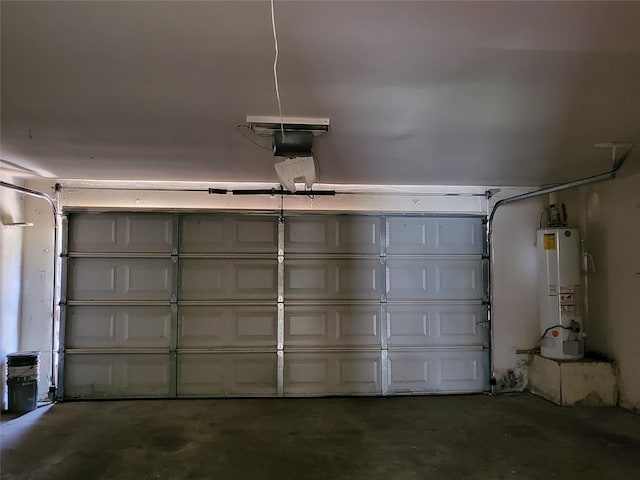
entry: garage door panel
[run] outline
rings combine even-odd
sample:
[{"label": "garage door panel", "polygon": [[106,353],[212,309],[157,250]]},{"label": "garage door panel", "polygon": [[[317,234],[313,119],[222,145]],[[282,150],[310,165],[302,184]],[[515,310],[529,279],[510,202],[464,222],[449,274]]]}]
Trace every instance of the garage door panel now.
[{"label": "garage door panel", "polygon": [[295,259],[285,261],[285,297],[292,300],[356,300],[379,299],[383,291],[380,278],[381,272],[381,265],[379,260],[354,260],[319,259],[315,260],[307,259]]},{"label": "garage door panel", "polygon": [[171,312],[170,306],[146,306],[118,305],[100,306],[75,305],[67,307],[66,338],[66,348],[168,348],[170,344]]},{"label": "garage door panel", "polygon": [[180,282],[179,299],[184,300],[238,300],[242,299],[265,300],[275,300],[277,296],[277,264],[276,260],[230,259],[181,259],[180,264]]},{"label": "garage door panel", "polygon": [[285,307],[285,344],[291,346],[380,346],[380,305],[325,305],[303,306],[296,305]]},{"label": "garage door panel", "polygon": [[121,253],[125,252],[152,253],[170,253],[173,246],[173,216],[169,214],[73,214],[69,229],[69,250],[74,252],[93,253]]},{"label": "garage door panel", "polygon": [[429,366],[429,355],[419,352],[404,353],[388,352],[388,365],[389,385],[388,389],[390,393],[408,393],[429,391],[432,387],[430,383],[432,379],[428,372]]},{"label": "garage door panel", "polygon": [[459,393],[468,392],[481,392],[484,388],[484,381],[483,350],[463,350],[408,351],[399,351],[389,350],[388,358],[389,392],[393,394],[441,392]]},{"label": "garage door panel", "polygon": [[271,306],[180,306],[179,313],[179,328],[178,347],[227,347],[250,346],[275,347],[277,343],[277,305]]},{"label": "garage door panel", "polygon": [[68,262],[68,280],[67,297],[73,300],[169,300],[171,295],[171,279],[172,265],[170,259],[152,258],[70,258]]},{"label": "garage door panel", "polygon": [[386,242],[386,254],[391,255],[439,255],[462,254],[482,254],[484,250],[484,229],[482,217],[459,217],[455,218],[435,217],[391,217],[387,219]]},{"label": "garage door panel", "polygon": [[174,220],[172,216],[156,215],[149,215],[133,214],[119,220],[119,229],[121,241],[120,248],[128,252],[171,252],[173,245],[173,224]]},{"label": "garage door panel", "polygon": [[330,216],[315,216],[307,215],[287,217],[285,223],[285,250],[289,253],[338,254],[379,254],[380,217]]},{"label": "garage door panel", "polygon": [[117,250],[119,246],[118,215],[102,214],[74,214],[71,218],[68,231],[69,251],[91,252],[97,252]]},{"label": "garage door panel", "polygon": [[485,227],[481,217],[435,217],[295,214],[287,217],[280,229],[277,215],[110,212],[102,214],[70,213],[69,226],[64,319],[64,384],[66,398],[209,397],[253,397],[478,392],[488,388],[488,343],[487,312],[482,303],[486,295]]},{"label": "garage door panel", "polygon": [[483,282],[484,264],[482,259],[389,259],[386,266],[387,294],[388,300],[467,300],[482,299],[485,292]]},{"label": "garage door panel", "polygon": [[65,358],[65,397],[70,398],[89,398],[93,399],[104,398],[139,397],[167,397],[169,393],[170,363],[168,354],[67,354]]},{"label": "garage door panel", "polygon": [[451,305],[443,304],[429,305],[425,304],[401,305],[389,304],[387,308],[387,318],[388,346],[394,346],[485,345],[488,340],[488,332],[485,306],[472,304]]},{"label": "garage door panel", "polygon": [[178,396],[275,396],[277,392],[277,357],[275,353],[213,353],[209,354],[201,353],[180,353],[178,357]]},{"label": "garage door panel", "polygon": [[284,358],[284,394],[292,396],[317,395],[352,395],[381,394],[381,387],[380,352],[337,353],[331,352],[299,353],[286,353]]},{"label": "garage door panel", "polygon": [[186,253],[277,253],[278,236],[277,218],[273,216],[238,216],[216,215],[191,215],[182,217],[180,229],[181,235],[181,252]]}]

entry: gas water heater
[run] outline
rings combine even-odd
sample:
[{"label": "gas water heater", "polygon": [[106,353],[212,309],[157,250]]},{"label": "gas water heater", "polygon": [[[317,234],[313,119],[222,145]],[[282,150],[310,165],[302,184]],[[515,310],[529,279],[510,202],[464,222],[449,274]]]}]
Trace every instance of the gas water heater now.
[{"label": "gas water heater", "polygon": [[578,229],[559,227],[561,228],[542,228],[537,230],[538,274],[539,278],[538,287],[540,322],[540,352],[542,356],[554,359],[578,359],[583,357],[583,333],[581,305],[582,299],[582,277],[580,259],[580,242]]}]

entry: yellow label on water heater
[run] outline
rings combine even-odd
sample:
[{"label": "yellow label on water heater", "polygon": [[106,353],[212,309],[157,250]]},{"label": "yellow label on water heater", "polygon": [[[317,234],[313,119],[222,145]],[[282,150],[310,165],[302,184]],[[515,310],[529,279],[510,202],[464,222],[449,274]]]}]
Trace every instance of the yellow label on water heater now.
[{"label": "yellow label on water heater", "polygon": [[546,250],[556,250],[556,235],[554,234],[544,234],[543,239],[543,243],[545,251]]}]

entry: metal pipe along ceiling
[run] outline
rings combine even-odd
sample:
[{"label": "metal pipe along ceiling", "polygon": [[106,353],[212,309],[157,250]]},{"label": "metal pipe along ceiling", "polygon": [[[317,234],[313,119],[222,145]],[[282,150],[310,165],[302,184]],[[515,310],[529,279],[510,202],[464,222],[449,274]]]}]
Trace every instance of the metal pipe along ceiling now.
[{"label": "metal pipe along ceiling", "polygon": [[[615,161],[611,170],[605,173],[596,175],[514,196],[500,200],[494,205],[488,218],[487,231],[487,247],[489,255],[489,318],[491,318],[493,303],[492,271],[493,253],[492,243],[494,218],[498,209],[507,204],[597,182],[609,180],[615,178],[632,149],[632,146],[619,159]],[[58,252],[59,242],[58,224],[59,210],[55,202],[49,195],[2,181],[0,181],[0,186],[28,195],[45,200],[51,206],[54,218],[53,284],[52,301],[52,348],[51,371],[51,383],[55,383],[55,315],[56,301],[55,297],[57,276],[57,265],[56,252]],[[249,189],[245,190],[205,189],[137,188],[110,187],[82,187],[87,189],[122,190],[136,190],[186,192],[205,192],[209,194],[259,195],[283,195],[292,193],[274,189],[254,190]],[[372,194],[390,194],[386,192],[325,191],[312,191],[295,193],[302,195]],[[491,197],[490,191],[484,194],[470,193],[408,193],[404,194],[419,196],[480,196]],[[493,322],[490,320],[491,330],[491,340],[493,340]],[[56,190],[60,191],[62,186],[56,183]],[[489,369],[493,371],[493,364]]]},{"label": "metal pipe along ceiling", "polygon": [[[493,337],[494,333],[492,317],[493,299],[494,290],[492,277],[493,271],[492,265],[493,261],[493,223],[496,212],[501,207],[508,204],[576,187],[613,179],[615,178],[634,146],[630,144],[630,148],[618,159],[615,159],[610,171],[600,174],[537,190],[499,200],[493,207],[489,216],[487,226],[487,246],[489,257],[489,280],[488,284],[489,294],[489,314],[491,343],[493,343]],[[493,364],[491,364],[490,368],[493,377]]]},{"label": "metal pipe along ceiling", "polygon": [[16,191],[20,193],[44,200],[50,205],[53,215],[53,225],[54,235],[52,257],[53,257],[52,280],[52,291],[51,320],[51,360],[50,383],[50,387],[55,387],[56,383],[55,376],[56,372],[55,368],[56,364],[56,334],[55,323],[57,280],[57,253],[59,250],[59,235],[58,228],[59,210],[53,198],[45,193],[33,190],[13,184],[2,181],[0,181],[0,186],[6,188]]},{"label": "metal pipe along ceiling", "polygon": [[54,216],[58,214],[58,209],[53,199],[48,195],[42,192],[37,191],[33,190],[13,184],[2,181],[0,181],[0,186],[6,188],[28,195],[45,200],[51,206]]}]

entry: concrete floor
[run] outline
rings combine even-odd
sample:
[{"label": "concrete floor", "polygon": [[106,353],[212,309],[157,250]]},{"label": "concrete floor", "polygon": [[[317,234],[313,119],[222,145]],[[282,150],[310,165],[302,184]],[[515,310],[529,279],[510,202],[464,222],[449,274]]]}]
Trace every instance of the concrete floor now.
[{"label": "concrete floor", "polygon": [[531,395],[477,396],[308,399],[132,401],[70,402],[42,408],[18,418],[5,417],[2,423],[2,479],[92,480],[97,479],[341,479],[394,480],[435,478],[450,479],[640,479],[640,416],[617,408],[559,407]]}]

